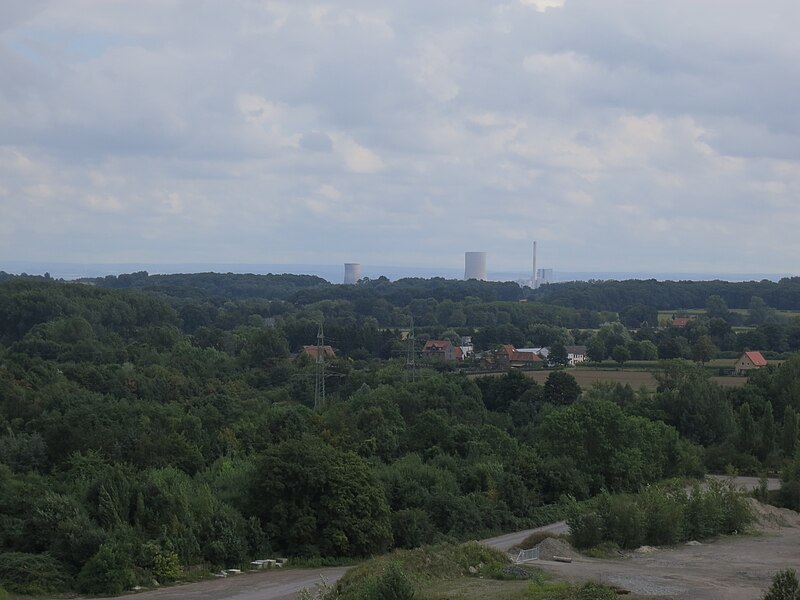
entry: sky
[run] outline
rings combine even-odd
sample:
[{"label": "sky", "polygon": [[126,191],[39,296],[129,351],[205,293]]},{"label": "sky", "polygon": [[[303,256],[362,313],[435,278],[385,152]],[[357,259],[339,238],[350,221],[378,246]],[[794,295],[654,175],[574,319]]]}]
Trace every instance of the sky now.
[{"label": "sky", "polygon": [[565,271],[796,273],[800,248],[800,3],[795,0],[504,0],[338,0],[334,2],[227,0],[5,0],[0,5],[0,261],[58,261],[104,263],[241,263],[403,265],[463,268],[464,251],[486,251],[489,272],[529,269],[532,240],[538,240],[539,266]]}]

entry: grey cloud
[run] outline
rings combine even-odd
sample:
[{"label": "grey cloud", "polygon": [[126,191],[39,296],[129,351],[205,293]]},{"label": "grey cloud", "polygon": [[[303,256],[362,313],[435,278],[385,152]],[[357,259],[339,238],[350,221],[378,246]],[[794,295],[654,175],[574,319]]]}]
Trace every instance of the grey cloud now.
[{"label": "grey cloud", "polygon": [[[255,255],[292,262],[352,259],[375,263],[405,257],[442,264],[459,257],[465,243],[488,250],[495,269],[527,264],[527,242],[538,236],[561,270],[668,268],[691,264],[711,270],[790,270],[795,241],[777,253],[774,240],[796,224],[787,211],[800,189],[799,43],[793,28],[800,13],[797,2],[777,0],[767,7],[741,1],[645,3],[634,0],[578,0],[540,12],[515,0],[388,3],[358,0],[313,5],[295,2],[209,4],[78,0],[75,9],[54,1],[28,9],[21,0],[0,8],[0,133],[0,220],[13,225],[0,238],[0,252],[20,258],[49,258],[70,246],[84,258],[97,245],[119,260],[203,261],[253,261]],[[743,264],[732,259],[743,236],[762,246]],[[323,240],[330,250],[324,257],[308,258],[308,239]],[[50,45],[32,58],[19,45],[46,38]],[[81,244],[66,243],[65,222],[81,234]],[[33,226],[25,215],[46,210],[53,216]],[[208,244],[195,242],[199,231]]]},{"label": "grey cloud", "polygon": [[333,142],[329,136],[322,132],[310,132],[303,135],[300,139],[300,144],[304,149],[317,152],[331,152],[333,149]]}]

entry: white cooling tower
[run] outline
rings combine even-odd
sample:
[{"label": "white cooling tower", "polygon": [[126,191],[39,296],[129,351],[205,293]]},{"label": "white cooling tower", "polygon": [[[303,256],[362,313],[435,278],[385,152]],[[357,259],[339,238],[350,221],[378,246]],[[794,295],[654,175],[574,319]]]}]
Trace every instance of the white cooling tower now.
[{"label": "white cooling tower", "polygon": [[474,279],[485,281],[487,280],[486,260],[487,254],[484,252],[465,252],[465,280]]},{"label": "white cooling tower", "polygon": [[345,263],[344,266],[345,270],[344,279],[344,284],[348,284],[352,285],[357,284],[361,276],[361,269],[359,263]]}]

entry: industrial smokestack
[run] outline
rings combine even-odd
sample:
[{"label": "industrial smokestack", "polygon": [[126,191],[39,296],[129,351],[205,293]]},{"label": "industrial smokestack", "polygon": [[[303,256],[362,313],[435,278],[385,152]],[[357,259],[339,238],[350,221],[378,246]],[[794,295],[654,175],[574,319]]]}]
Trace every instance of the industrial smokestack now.
[{"label": "industrial smokestack", "polygon": [[537,254],[537,243],[535,240],[533,243],[533,264],[531,284],[531,288],[535,289],[538,287],[536,262]]},{"label": "industrial smokestack", "polygon": [[484,252],[465,252],[465,280],[474,279],[485,281],[487,280],[486,260],[487,254]]},{"label": "industrial smokestack", "polygon": [[360,273],[361,271],[359,263],[345,263],[344,266],[345,271],[344,276],[344,284],[352,285],[357,284],[361,276]]}]

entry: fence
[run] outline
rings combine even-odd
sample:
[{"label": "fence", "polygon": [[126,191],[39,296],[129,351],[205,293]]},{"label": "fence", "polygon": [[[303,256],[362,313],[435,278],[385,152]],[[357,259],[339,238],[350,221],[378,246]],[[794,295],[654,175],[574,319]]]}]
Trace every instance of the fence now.
[{"label": "fence", "polygon": [[527,562],[539,559],[539,547],[534,548],[525,550],[521,550],[513,562],[516,564]]}]

